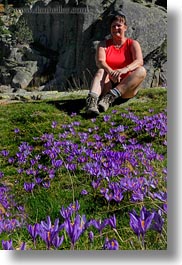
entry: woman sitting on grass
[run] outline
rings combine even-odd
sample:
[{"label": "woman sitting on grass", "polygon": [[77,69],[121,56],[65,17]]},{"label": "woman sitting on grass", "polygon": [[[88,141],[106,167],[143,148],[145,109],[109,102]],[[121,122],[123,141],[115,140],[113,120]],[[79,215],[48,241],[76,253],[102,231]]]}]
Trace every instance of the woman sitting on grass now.
[{"label": "woman sitting on grass", "polygon": [[144,79],[146,75],[146,71],[143,65],[143,58],[141,48],[139,42],[135,40],[126,37],[125,33],[127,30],[126,16],[118,10],[111,18],[110,28],[111,34],[111,38],[100,42],[97,48],[96,59],[96,63],[99,68],[93,80],[88,96],[86,100],[86,104],[87,114],[92,114],[97,115],[101,112],[106,111],[113,102],[119,97],[123,99],[129,99],[135,96],[139,90],[139,86]]}]

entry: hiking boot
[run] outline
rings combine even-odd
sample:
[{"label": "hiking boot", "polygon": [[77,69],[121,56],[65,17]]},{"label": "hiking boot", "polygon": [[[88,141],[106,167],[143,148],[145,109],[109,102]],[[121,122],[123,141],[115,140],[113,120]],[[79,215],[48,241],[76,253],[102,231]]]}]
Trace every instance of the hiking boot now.
[{"label": "hiking boot", "polygon": [[88,97],[86,99],[86,110],[87,114],[92,115],[99,115],[99,112],[97,104],[98,102],[98,97],[94,97],[93,95],[88,95]]},{"label": "hiking boot", "polygon": [[116,97],[112,94],[111,93],[107,93],[100,101],[98,105],[100,110],[103,112],[107,111],[107,110],[109,107],[114,101]]}]

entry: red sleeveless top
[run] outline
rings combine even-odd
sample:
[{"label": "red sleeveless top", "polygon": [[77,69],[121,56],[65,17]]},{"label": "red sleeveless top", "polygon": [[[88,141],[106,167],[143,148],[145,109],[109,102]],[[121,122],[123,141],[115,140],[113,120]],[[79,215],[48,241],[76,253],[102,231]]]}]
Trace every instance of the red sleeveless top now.
[{"label": "red sleeveless top", "polygon": [[110,39],[106,40],[106,50],[105,48],[106,54],[106,62],[113,70],[118,69],[125,67],[133,61],[132,57],[131,48],[133,41],[132,39],[127,38],[125,42],[120,48],[116,48],[113,44],[112,39]]}]

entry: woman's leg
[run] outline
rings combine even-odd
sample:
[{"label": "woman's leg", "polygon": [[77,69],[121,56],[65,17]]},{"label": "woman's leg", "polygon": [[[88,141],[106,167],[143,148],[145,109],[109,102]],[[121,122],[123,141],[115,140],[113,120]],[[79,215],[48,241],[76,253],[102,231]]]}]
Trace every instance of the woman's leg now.
[{"label": "woman's leg", "polygon": [[121,82],[115,87],[120,91],[122,99],[123,98],[130,98],[134,97],[137,93],[139,89],[139,86],[146,76],[146,71],[144,67],[140,67],[130,73],[128,76],[121,80]]},{"label": "woman's leg", "polygon": [[139,89],[139,86],[144,79],[146,75],[146,71],[144,67],[140,67],[130,73],[129,75],[122,79],[120,83],[118,84],[116,84],[115,88],[116,88],[114,92],[119,92],[116,94],[117,93],[113,93],[114,87],[111,91],[111,92],[106,94],[101,100],[98,105],[99,105],[100,111],[106,111],[109,107],[115,100],[117,98],[117,94],[120,94],[122,99],[128,99],[134,97],[137,93]]},{"label": "woman's leg", "polygon": [[98,95],[98,97],[102,94],[104,94],[108,92],[110,87],[111,87],[108,75],[104,70],[105,69],[99,69],[95,75],[91,85],[90,92],[91,94],[92,92]]},{"label": "woman's leg", "polygon": [[108,83],[108,74],[103,70],[105,69],[99,69],[95,75],[93,80],[91,86],[88,96],[86,100],[86,111],[88,115],[98,115],[99,113],[98,106],[98,102],[99,98],[101,95],[105,90],[105,85],[107,81]]}]

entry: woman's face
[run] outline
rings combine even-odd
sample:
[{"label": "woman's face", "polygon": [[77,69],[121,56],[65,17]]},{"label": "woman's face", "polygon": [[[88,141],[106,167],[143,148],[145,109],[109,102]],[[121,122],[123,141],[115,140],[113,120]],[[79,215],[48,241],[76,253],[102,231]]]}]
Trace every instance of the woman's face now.
[{"label": "woman's face", "polygon": [[111,35],[114,37],[120,38],[124,36],[125,31],[127,30],[127,26],[125,25],[123,21],[116,20],[112,22],[111,27]]}]

